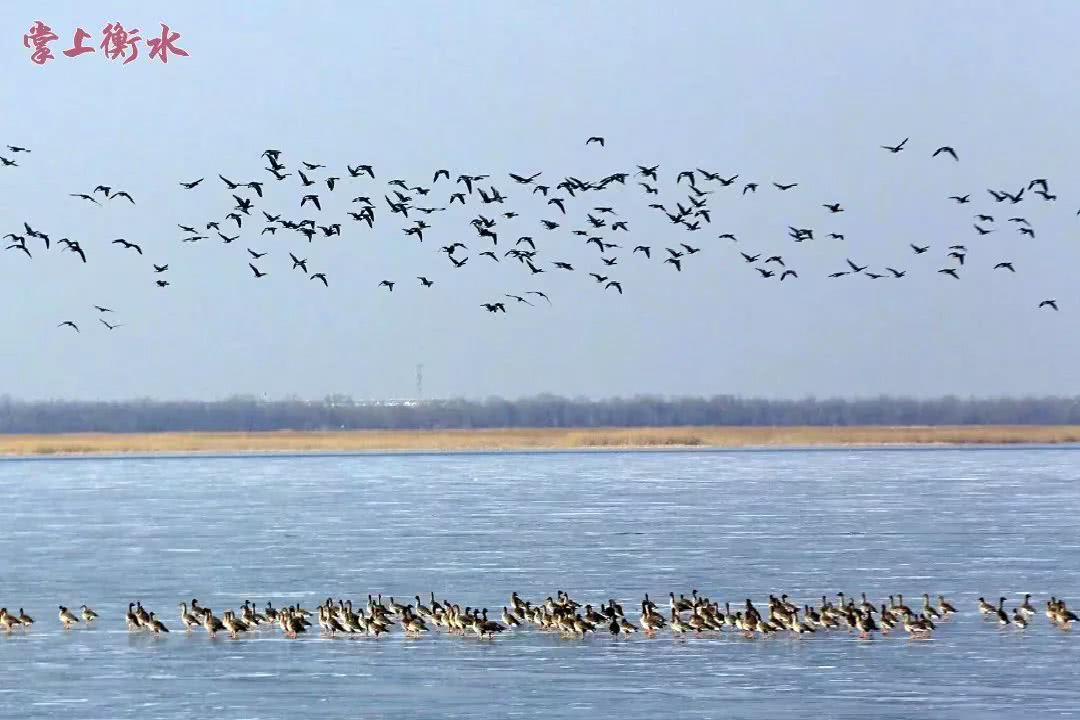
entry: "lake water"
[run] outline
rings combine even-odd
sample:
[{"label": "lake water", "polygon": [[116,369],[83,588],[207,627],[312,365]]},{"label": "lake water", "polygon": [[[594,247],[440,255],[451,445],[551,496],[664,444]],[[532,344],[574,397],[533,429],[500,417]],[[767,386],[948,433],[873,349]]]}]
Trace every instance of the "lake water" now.
[{"label": "lake water", "polygon": [[[924,450],[167,458],[0,461],[0,605],[25,608],[39,622],[28,632],[0,633],[0,718],[546,718],[907,718],[1063,717],[1080,715],[1080,627],[1068,633],[1051,628],[1040,609],[1051,593],[1080,606],[1080,449],[950,449]],[[644,591],[659,602],[692,589],[733,604],[750,595],[762,609],[769,592],[808,602],[842,591],[875,599],[902,592],[913,606],[923,592],[946,595],[962,612],[927,641],[912,641],[902,632],[864,642],[845,631],[749,640],[735,634],[674,640],[666,631],[653,638],[569,640],[528,629],[486,641],[431,633],[423,638],[283,638],[276,629],[235,640],[180,631],[176,603],[194,596],[218,612],[250,600],[313,607],[326,596],[366,600],[367,593],[446,598],[499,613],[513,590],[537,601],[563,588],[581,602],[619,598],[633,621]],[[975,612],[978,595],[1018,604],[1027,591],[1041,611],[1027,632],[994,626]],[[139,599],[174,630],[168,637],[126,632],[123,616],[128,602]],[[102,615],[98,626],[62,631],[56,618],[58,603],[76,608],[85,602]]]}]

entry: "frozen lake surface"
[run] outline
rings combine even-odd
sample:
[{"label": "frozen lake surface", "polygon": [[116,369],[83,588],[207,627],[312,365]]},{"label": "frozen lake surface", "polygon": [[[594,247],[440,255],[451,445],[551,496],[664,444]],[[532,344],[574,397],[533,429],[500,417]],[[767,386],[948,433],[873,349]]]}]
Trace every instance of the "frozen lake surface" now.
[{"label": "frozen lake surface", "polygon": [[[83,459],[0,461],[0,605],[26,609],[38,622],[29,632],[0,633],[0,718],[305,718],[743,718],[1072,717],[1080,714],[1080,630],[1054,630],[1041,611],[1050,594],[1080,608],[1080,449],[897,450]],[[512,590],[537,602],[563,588],[582,603],[618,598],[633,621],[644,592],[659,602],[692,589],[734,605],[749,596],[762,609],[769,594],[788,593],[799,605],[839,591],[880,601],[899,592],[914,606],[923,592],[946,595],[962,612],[927,641],[911,641],[901,632],[863,642],[847,631],[752,639],[730,634],[675,639],[665,631],[653,638],[569,640],[533,629],[502,634],[492,642],[433,633],[421,638],[283,638],[276,629],[234,639],[180,631],[176,603],[194,596],[217,612],[244,602],[315,605],[328,596],[365,601],[369,592],[405,599],[429,594],[500,613]],[[979,595],[1018,605],[1027,591],[1040,611],[1028,631],[998,627],[975,612]],[[159,637],[127,632],[123,618],[127,603],[137,600],[158,613],[174,632]],[[56,606],[87,603],[102,616],[97,626],[61,631]]]}]

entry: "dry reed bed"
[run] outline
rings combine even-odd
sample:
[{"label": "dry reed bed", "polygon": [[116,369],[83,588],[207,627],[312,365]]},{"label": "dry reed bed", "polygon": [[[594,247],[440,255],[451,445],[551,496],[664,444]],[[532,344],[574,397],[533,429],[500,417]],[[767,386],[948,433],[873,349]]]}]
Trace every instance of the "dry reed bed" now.
[{"label": "dry reed bed", "polygon": [[442,430],[407,431],[389,430],[334,432],[83,434],[32,435],[0,435],[0,455],[17,456],[87,454],[261,452],[437,451],[621,448],[851,446],[942,444],[1045,444],[1080,443],[1080,426],[1046,426],[820,427],[794,426],[790,427],[659,427],[609,428]]}]

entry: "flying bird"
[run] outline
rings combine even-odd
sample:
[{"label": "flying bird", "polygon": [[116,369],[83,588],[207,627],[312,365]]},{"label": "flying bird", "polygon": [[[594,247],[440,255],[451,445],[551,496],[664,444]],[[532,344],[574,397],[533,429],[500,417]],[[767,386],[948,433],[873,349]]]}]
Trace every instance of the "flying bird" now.
[{"label": "flying bird", "polygon": [[135,249],[141,256],[143,253],[141,247],[137,244],[129,242],[122,238],[118,238],[114,240],[113,239],[112,244],[118,244],[122,245],[126,249]]},{"label": "flying bird", "polygon": [[904,138],[900,143],[894,146],[882,145],[881,148],[885,149],[894,154],[899,153],[903,149],[907,142],[908,142],[909,138]]},{"label": "flying bird", "polygon": [[540,291],[528,291],[524,294],[529,294],[536,295],[539,297],[541,297],[547,301],[550,306],[551,303],[550,298],[544,293]]},{"label": "flying bird", "polygon": [[657,172],[659,165],[650,166],[638,165],[638,175],[649,178],[655,181],[657,180]]},{"label": "flying bird", "polygon": [[952,147],[948,146],[943,146],[936,149],[932,155],[932,158],[944,153],[952,156],[955,161],[958,161],[958,157],[955,151]]},{"label": "flying bird", "polygon": [[1048,299],[1049,300],[1044,300],[1039,303],[1038,308],[1048,307],[1055,311],[1059,310],[1056,300]]},{"label": "flying bird", "polygon": [[76,332],[80,332],[78,327],[73,321],[68,320],[60,322],[57,327],[69,327],[73,328]]},{"label": "flying bird", "polygon": [[[255,278],[258,279],[268,275],[268,273],[260,271],[256,266],[249,262],[248,264],[254,274]],[[160,283],[161,281],[157,281]]]},{"label": "flying bird", "polygon": [[591,136],[586,140],[585,144],[587,145],[592,143],[596,143],[603,147],[605,144],[605,138],[598,136]]}]

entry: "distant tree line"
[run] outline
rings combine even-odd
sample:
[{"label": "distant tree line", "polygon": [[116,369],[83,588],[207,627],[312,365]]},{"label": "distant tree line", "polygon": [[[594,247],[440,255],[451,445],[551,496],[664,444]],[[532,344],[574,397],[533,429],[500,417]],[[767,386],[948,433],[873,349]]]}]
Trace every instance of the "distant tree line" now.
[{"label": "distant tree line", "polygon": [[268,401],[242,396],[216,401],[173,401],[139,400],[113,402],[21,401],[0,396],[0,433],[225,431],[380,429],[431,429],[726,425],[730,426],[971,425],[1080,424],[1080,398],[1010,398],[984,399],[948,397],[933,399],[896,398],[771,400],[730,396],[668,398],[647,396],[597,400],[542,395],[524,399],[451,400],[372,403],[355,401],[342,395],[317,401],[295,400]]}]

